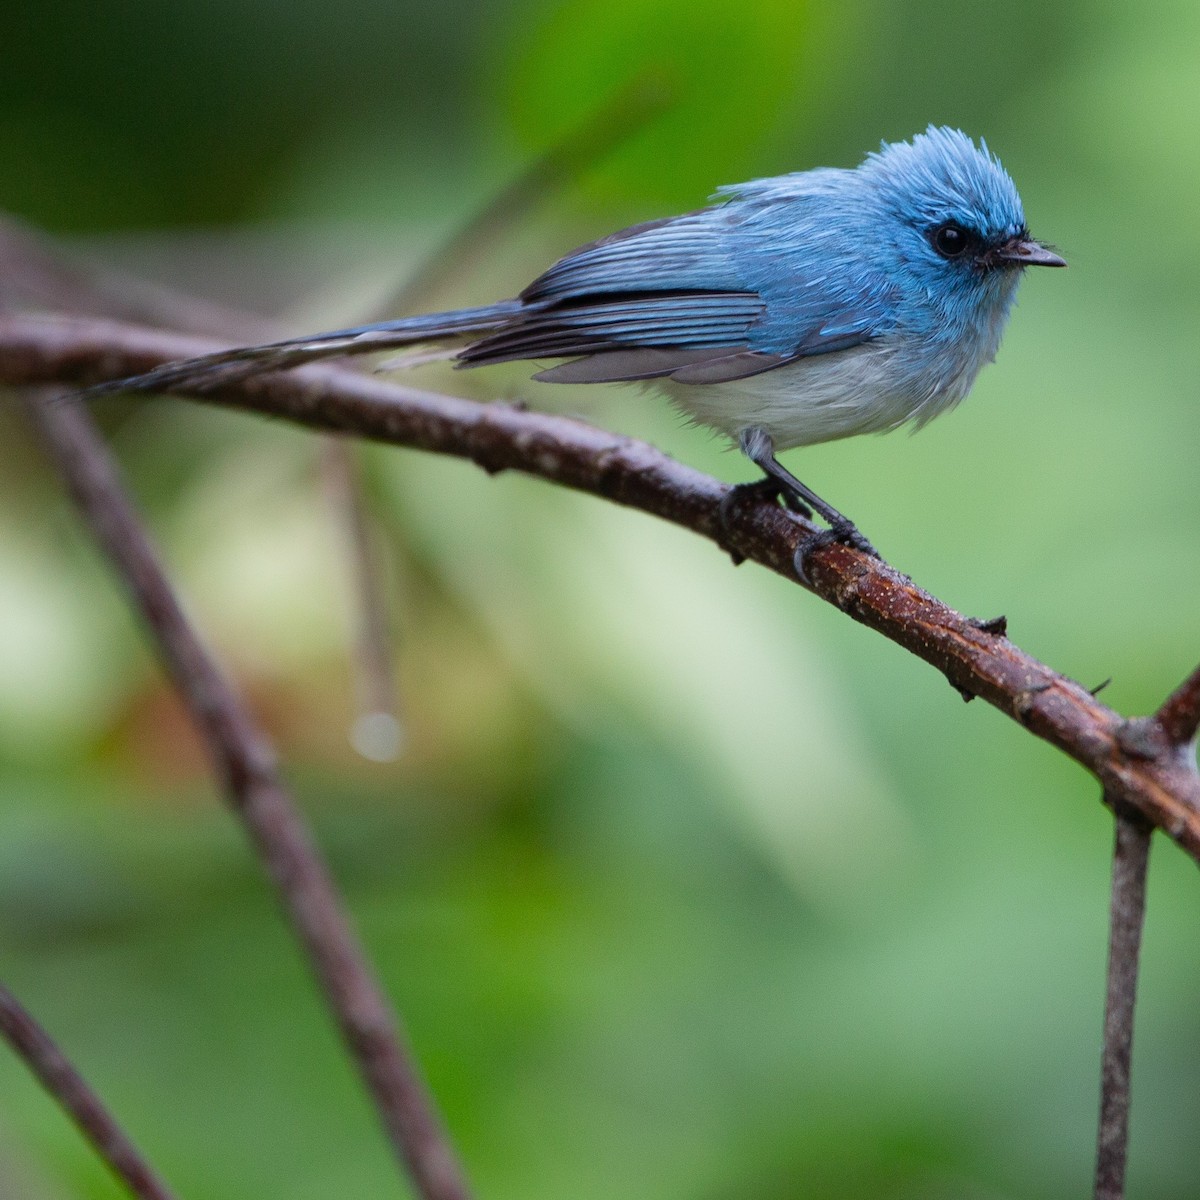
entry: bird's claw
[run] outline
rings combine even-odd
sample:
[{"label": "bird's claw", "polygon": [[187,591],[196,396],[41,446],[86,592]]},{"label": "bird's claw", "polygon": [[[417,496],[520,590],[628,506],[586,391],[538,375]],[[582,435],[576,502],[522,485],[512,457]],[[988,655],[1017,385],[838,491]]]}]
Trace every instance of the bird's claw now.
[{"label": "bird's claw", "polygon": [[805,537],[796,548],[793,561],[796,573],[801,582],[810,587],[812,582],[807,570],[807,560],[812,553],[828,545],[837,543],[846,545],[876,559],[882,558],[878,552],[853,523],[847,521],[813,533]]},{"label": "bird's claw", "polygon": [[881,557],[870,541],[863,535],[853,523],[847,522],[843,525],[836,525],[832,527],[830,532],[834,535],[833,540],[839,542],[857,550],[873,558],[880,559]]}]

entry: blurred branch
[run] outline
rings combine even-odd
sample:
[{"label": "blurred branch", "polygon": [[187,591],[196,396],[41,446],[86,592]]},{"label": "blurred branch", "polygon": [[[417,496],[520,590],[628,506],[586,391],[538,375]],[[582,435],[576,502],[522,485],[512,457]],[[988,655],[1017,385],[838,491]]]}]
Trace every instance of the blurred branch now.
[{"label": "blurred branch", "polygon": [[389,608],[389,591],[378,550],[377,533],[365,503],[358,463],[345,437],[327,434],[322,440],[321,470],[326,492],[343,546],[357,620],[355,652],[358,712],[351,739],[356,751],[374,762],[392,761],[399,756],[404,740],[400,702],[396,679]]},{"label": "blurred branch", "polygon": [[99,1099],[45,1031],[4,986],[0,984],[0,1034],[70,1117],[112,1172],[138,1200],[174,1200],[174,1195],[146,1162]]},{"label": "blurred branch", "polygon": [[431,1101],[398,1031],[398,1022],[372,973],[306,825],[280,777],[272,748],[186,619],[89,416],[70,398],[31,398],[28,409],[82,516],[128,589],[158,647],[164,663],[207,746],[232,808],[243,821],[296,931],[394,1145],[423,1200],[465,1200],[468,1194],[461,1172]]},{"label": "blurred branch", "polygon": [[35,307],[77,314],[121,319],[208,336],[266,341],[286,334],[277,324],[265,318],[218,305],[145,281],[135,276],[86,263],[79,255],[66,253],[52,239],[5,213],[0,218],[0,310]]},{"label": "blurred branch", "polygon": [[[335,367],[316,365],[288,373],[254,377],[202,396],[205,402],[286,419],[313,428],[470,459],[491,472],[515,469],[651,513],[713,540],[723,548],[795,580],[794,553],[813,528],[766,502],[737,504],[724,521],[719,508],[730,487],[674,461],[647,444],[603,432],[575,420],[407,388]],[[1035,734],[1064,751],[1097,777],[1111,803],[1133,807],[1200,862],[1200,777],[1193,758],[1168,741],[1154,719],[1129,720],[1103,705],[1086,689],[1020,650],[1001,633],[957,613],[884,563],[834,543],[808,557],[808,584],[817,595],[938,668],[958,691],[982,697]],[[215,347],[201,340],[102,321],[0,316],[0,382],[18,385],[49,383],[87,384],[203,353]]]},{"label": "blurred branch", "polygon": [[1139,959],[1145,911],[1146,884],[1152,828],[1139,813],[1131,813],[1120,804],[1112,804],[1115,817],[1115,835],[1111,892],[1109,945],[1101,1081],[1101,1095],[1094,1193],[1094,1200],[1124,1200],[1129,1120],[1132,1047]]},{"label": "blurred branch", "polygon": [[501,234],[550,192],[558,188],[639,132],[668,107],[673,93],[666,79],[647,73],[631,81],[579,125],[537,159],[429,257],[380,309],[385,313],[422,308],[428,298],[461,271],[474,268],[478,259],[491,254]]}]

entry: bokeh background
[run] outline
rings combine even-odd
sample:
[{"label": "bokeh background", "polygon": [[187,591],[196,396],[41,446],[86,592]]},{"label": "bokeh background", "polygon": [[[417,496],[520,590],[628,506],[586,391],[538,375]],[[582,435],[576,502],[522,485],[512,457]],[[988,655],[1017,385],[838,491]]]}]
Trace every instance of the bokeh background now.
[{"label": "bokeh background", "polygon": [[[391,595],[406,745],[396,762],[370,763],[348,741],[356,713],[347,550],[323,490],[319,442],[299,431],[172,400],[106,404],[100,416],[192,610],[276,739],[485,1200],[1056,1199],[1088,1190],[1097,1097],[1110,822],[1084,774],[980,702],[966,706],[934,671],[786,583],[648,518],[528,480],[378,447],[357,456]],[[853,515],[893,562],[964,612],[1007,615],[1016,641],[1131,714],[1150,710],[1194,664],[1200,644],[1200,338],[1200,9],[1190,3],[1085,0],[1007,5],[630,0],[196,1],[16,4],[0,18],[0,207],[59,236],[68,252],[279,318],[297,331],[364,317],[523,169],[637,78],[672,99],[661,117],[525,209],[423,302],[472,303],[511,293],[562,251],[623,224],[696,206],[718,184],[822,164],[850,165],[879,143],[945,121],[987,138],[1018,182],[1034,232],[1060,245],[1072,269],[1028,278],[1001,354],[962,409],[922,433],[815,448],[788,460],[803,478]],[[0,974],[58,1036],[181,1195],[223,1200],[405,1195],[382,1139],[252,858],[219,802],[196,744],[104,566],[79,532],[10,399],[0,410]],[[1136,1063],[1130,1194],[1147,1199],[1195,1196],[1200,1112],[1200,883],[1193,865],[1166,842],[1154,853]],[[8,1054],[0,1054],[0,1196],[45,1200],[118,1194],[75,1133]],[[637,391],[531,385],[522,369],[455,375],[433,366],[419,382],[479,397],[518,397],[640,436],[733,481],[747,464]]]}]

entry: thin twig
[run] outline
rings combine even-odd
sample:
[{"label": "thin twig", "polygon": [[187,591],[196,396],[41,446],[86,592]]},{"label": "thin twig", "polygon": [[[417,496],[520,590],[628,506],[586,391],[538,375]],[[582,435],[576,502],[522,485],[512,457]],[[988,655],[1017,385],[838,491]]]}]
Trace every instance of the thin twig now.
[{"label": "thin twig", "polygon": [[70,1117],[114,1175],[140,1200],[174,1200],[174,1194],[147,1163],[100,1100],[47,1033],[23,1007],[8,989],[0,984],[0,1034]]},{"label": "thin twig", "polygon": [[1131,1060],[1139,958],[1145,911],[1146,880],[1152,828],[1141,815],[1114,804],[1115,826],[1101,1088],[1094,1195],[1095,1200],[1124,1200],[1130,1102]]},{"label": "thin twig", "polygon": [[1200,665],[1191,674],[1168,698],[1157,712],[1156,719],[1168,741],[1175,746],[1184,747],[1195,740],[1200,729]]},{"label": "thin twig", "polygon": [[330,434],[322,439],[321,467],[326,491],[346,557],[346,566],[354,600],[358,715],[351,740],[359,753],[374,761],[390,761],[399,755],[404,737],[395,672],[387,588],[377,544],[376,530],[365,505],[357,459],[346,438]]},{"label": "thin twig", "polygon": [[371,1092],[382,1121],[423,1200],[465,1200],[469,1192],[431,1100],[398,1031],[399,1024],[372,973],[302,816],[282,783],[272,749],[186,619],[144,531],[117,478],[115,468],[86,413],[70,399],[32,399],[28,408],[84,519],[116,569],[156,641],[165,664],[206,743],[230,803],[244,823],[274,883],[283,908],[295,927],[347,1044]]},{"label": "thin twig", "polygon": [[[793,555],[813,528],[768,503],[746,503],[722,513],[729,486],[680,464],[645,443],[607,433],[568,418],[421,391],[329,366],[316,366],[244,380],[199,398],[207,402],[282,418],[312,428],[471,459],[490,471],[515,469],[657,515],[796,581]],[[884,563],[836,543],[813,553],[807,561],[807,585],[819,596],[938,668],[957,690],[979,696],[1076,760],[1097,777],[1112,801],[1134,807],[1200,862],[1200,772],[1164,738],[1131,737],[1136,725],[1104,705],[1085,688],[1027,654],[1006,638],[953,610]],[[50,382],[82,384],[134,373],[212,350],[212,342],[101,321],[0,316],[0,383],[26,385]]]}]

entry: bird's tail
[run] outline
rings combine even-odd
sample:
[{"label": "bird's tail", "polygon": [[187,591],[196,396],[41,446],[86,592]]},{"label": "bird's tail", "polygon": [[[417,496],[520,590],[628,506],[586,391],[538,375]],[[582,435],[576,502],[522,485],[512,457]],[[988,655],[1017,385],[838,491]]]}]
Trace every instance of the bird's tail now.
[{"label": "bird's tail", "polygon": [[285,370],[332,357],[347,356],[467,337],[493,330],[522,309],[520,300],[509,300],[486,306],[403,318],[258,345],[241,347],[165,364],[143,374],[105,382],[89,387],[80,394],[83,399],[123,392],[163,392],[181,389],[208,391],[263,372]]}]

